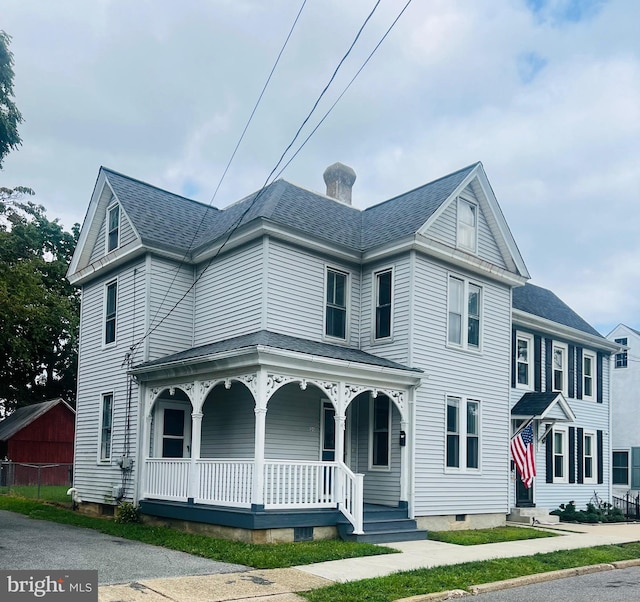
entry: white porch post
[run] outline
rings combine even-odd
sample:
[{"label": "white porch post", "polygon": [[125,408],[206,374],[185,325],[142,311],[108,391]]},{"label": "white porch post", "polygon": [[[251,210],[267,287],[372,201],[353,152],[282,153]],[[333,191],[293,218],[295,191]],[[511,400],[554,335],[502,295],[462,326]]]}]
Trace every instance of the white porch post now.
[{"label": "white porch post", "polygon": [[346,417],[342,412],[344,411],[340,407],[340,413],[336,412],[334,416],[335,426],[335,461],[338,465],[337,479],[335,479],[336,485],[336,489],[335,493],[338,504],[343,503],[345,498],[344,487],[344,479],[340,466],[344,464],[344,449],[345,431]]},{"label": "white porch post", "polygon": [[147,475],[148,471],[147,460],[151,455],[150,449],[151,441],[152,415],[149,408],[145,408],[144,425],[144,430],[142,439],[141,462],[142,470],[139,470],[140,487],[138,497],[141,499],[145,498],[147,494]]},{"label": "white porch post", "polygon": [[192,423],[191,430],[191,462],[190,467],[189,490],[188,497],[193,499],[200,498],[199,493],[200,477],[197,463],[195,462],[200,459],[201,447],[201,432],[203,413],[199,412],[195,412],[191,414]]},{"label": "white porch post", "polygon": [[400,493],[400,501],[404,502],[408,502],[409,480],[410,470],[409,472],[408,451],[408,446],[410,443],[410,433],[408,433],[408,422],[406,419],[402,419],[400,424],[401,432],[405,432],[405,445],[400,447],[401,459],[401,470]]},{"label": "white porch post", "polygon": [[252,508],[264,508],[264,477],[265,455],[266,419],[267,405],[266,374],[263,369],[258,372],[258,378],[257,395],[254,408],[255,418],[254,465],[252,498]]}]

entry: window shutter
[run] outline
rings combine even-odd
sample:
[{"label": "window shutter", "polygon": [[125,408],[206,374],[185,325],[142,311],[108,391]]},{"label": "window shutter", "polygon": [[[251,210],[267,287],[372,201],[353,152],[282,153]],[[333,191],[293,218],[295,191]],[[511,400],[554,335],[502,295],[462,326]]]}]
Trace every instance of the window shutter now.
[{"label": "window shutter", "polygon": [[542,350],[542,344],[541,337],[535,334],[534,339],[534,387],[535,391],[542,392],[542,368],[541,364]]},{"label": "window shutter", "polygon": [[604,484],[604,455],[603,434],[603,430],[597,430],[597,480],[598,484]]},{"label": "window shutter", "polygon": [[583,348],[577,346],[577,350],[576,357],[577,362],[576,372],[577,378],[576,399],[583,399]]},{"label": "window shutter", "polygon": [[568,477],[569,483],[576,483],[576,431],[575,427],[569,427],[569,440],[568,461],[569,471]]},{"label": "window shutter", "polygon": [[603,403],[603,355],[600,351],[597,354],[596,381],[597,379],[597,403]]},{"label": "window shutter", "polygon": [[545,390],[548,392],[552,391],[553,387],[552,370],[553,353],[552,346],[552,339],[546,338],[545,341]]},{"label": "window shutter", "polygon": [[511,387],[515,389],[516,383],[516,368],[517,370],[516,361],[517,348],[516,335],[516,331],[512,329],[511,346]]},{"label": "window shutter", "polygon": [[568,348],[568,395],[571,399],[575,397],[575,348],[573,345],[569,345]]},{"label": "window shutter", "polygon": [[546,456],[546,483],[553,483],[553,433],[551,429],[545,438]]},{"label": "window shutter", "polygon": [[577,431],[577,483],[584,483],[584,432],[583,428],[578,428]]}]

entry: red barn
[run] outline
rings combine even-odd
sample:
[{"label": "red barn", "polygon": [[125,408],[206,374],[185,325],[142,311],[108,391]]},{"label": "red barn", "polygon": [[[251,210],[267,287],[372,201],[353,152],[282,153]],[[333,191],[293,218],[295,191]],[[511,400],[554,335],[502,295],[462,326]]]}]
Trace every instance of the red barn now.
[{"label": "red barn", "polygon": [[75,410],[62,399],[55,399],[50,401],[22,407],[0,422],[0,460],[6,458],[13,462],[20,463],[73,463],[73,453],[75,422]]}]

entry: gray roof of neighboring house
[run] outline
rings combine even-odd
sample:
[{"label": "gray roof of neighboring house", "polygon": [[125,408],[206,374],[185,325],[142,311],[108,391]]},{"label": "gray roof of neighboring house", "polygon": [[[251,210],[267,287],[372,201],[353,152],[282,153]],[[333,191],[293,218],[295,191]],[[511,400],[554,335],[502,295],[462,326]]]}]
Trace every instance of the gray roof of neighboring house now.
[{"label": "gray roof of neighboring house", "polygon": [[114,192],[145,243],[185,251],[192,249],[197,250],[218,240],[223,240],[228,231],[237,224],[246,224],[256,219],[265,219],[355,251],[364,251],[382,244],[414,234],[434,213],[478,164],[476,163],[404,194],[363,210],[281,180],[276,181],[264,188],[221,210],[170,193],[103,167]]},{"label": "gray roof of neighboring house", "polygon": [[418,369],[408,367],[393,361],[349,347],[308,340],[286,335],[274,333],[266,330],[261,330],[256,332],[193,348],[138,365],[136,369],[201,358],[215,354],[240,350],[260,346],[269,347],[317,356],[395,369],[422,372]]},{"label": "gray roof of neighboring house", "polygon": [[581,331],[597,337],[604,338],[601,334],[576,313],[553,293],[549,290],[528,283],[523,286],[513,289],[512,307],[517,309]]},{"label": "gray roof of neighboring house", "polygon": [[30,405],[19,408],[12,414],[0,422],[0,440],[7,440],[58,404],[61,403],[67,404],[60,398],[44,402]]}]

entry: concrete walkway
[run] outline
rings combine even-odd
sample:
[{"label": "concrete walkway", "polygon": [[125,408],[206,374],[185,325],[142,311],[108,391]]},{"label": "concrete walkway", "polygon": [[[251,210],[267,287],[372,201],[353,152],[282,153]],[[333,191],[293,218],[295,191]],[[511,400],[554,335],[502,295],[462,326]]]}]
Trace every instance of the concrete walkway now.
[{"label": "concrete walkway", "polygon": [[400,554],[383,555],[326,562],[286,569],[260,570],[238,573],[151,580],[131,584],[99,587],[100,602],[171,602],[208,602],[239,601],[298,602],[303,600],[294,593],[341,582],[352,581],[387,575],[395,572],[498,558],[525,556],[539,553],[640,541],[640,523],[605,525],[560,525],[556,527],[544,527],[562,534],[558,537],[471,546],[460,546],[427,540],[386,544],[400,550]]}]

